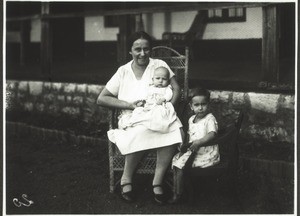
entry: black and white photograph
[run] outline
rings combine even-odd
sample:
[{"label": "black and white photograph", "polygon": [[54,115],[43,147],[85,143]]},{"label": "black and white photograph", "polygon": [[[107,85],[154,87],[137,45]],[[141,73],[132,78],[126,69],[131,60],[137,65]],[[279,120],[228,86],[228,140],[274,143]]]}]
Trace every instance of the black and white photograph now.
[{"label": "black and white photograph", "polygon": [[297,215],[297,100],[298,2],[294,0],[277,1],[69,1],[3,0],[3,40],[2,47],[3,89],[2,208],[2,215],[51,215],[166,214],[170,215],[183,214],[247,215],[278,214]]}]

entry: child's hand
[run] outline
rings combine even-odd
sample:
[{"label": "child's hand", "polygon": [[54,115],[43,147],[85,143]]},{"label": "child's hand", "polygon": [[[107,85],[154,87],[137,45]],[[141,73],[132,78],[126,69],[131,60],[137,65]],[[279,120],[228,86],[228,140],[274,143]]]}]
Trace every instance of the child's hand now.
[{"label": "child's hand", "polygon": [[193,141],[190,147],[188,148],[193,152],[194,152],[198,150],[200,146],[200,143]]},{"label": "child's hand", "polygon": [[181,157],[184,153],[183,152],[179,152],[178,157]]},{"label": "child's hand", "polygon": [[186,144],[182,144],[180,147],[180,152],[185,153],[189,147],[191,143],[184,143]]}]

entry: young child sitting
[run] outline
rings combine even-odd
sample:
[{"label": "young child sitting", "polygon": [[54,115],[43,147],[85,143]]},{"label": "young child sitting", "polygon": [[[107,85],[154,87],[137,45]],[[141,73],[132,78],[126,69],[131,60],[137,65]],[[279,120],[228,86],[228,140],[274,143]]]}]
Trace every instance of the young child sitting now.
[{"label": "young child sitting", "polygon": [[[192,163],[192,167],[199,167],[203,168],[211,166],[216,164],[220,161],[219,148],[217,143],[212,145],[205,145],[210,141],[216,136],[218,129],[217,121],[213,115],[209,112],[209,108],[210,94],[208,90],[204,89],[196,89],[193,93],[190,102],[190,107],[194,114],[194,115],[190,117],[188,122],[189,126],[188,133],[188,143],[183,143],[180,147],[180,152],[175,155],[172,161],[172,166],[174,170],[176,178],[175,185],[176,190],[172,198],[168,203],[177,203],[180,199],[182,197],[184,180],[183,177],[183,171],[186,163],[189,158],[194,151],[196,155]],[[188,151],[184,151],[185,148]]]},{"label": "young child sitting", "polygon": [[177,118],[176,113],[173,106],[171,102],[168,102],[173,98],[173,93],[171,88],[169,84],[169,72],[167,68],[163,67],[159,67],[155,69],[152,80],[154,84],[149,86],[148,93],[146,100],[140,102],[140,106],[134,109],[130,115],[124,115],[119,121],[119,128],[125,129],[134,125],[141,124],[153,131],[157,131],[161,133],[166,133],[176,129],[182,126],[177,124],[173,124]]}]

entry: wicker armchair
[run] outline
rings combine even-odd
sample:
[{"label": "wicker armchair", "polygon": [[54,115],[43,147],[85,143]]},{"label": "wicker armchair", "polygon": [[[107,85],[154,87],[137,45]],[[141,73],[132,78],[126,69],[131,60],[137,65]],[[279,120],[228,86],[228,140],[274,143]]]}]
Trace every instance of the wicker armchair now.
[{"label": "wicker armchair", "polygon": [[[152,49],[152,58],[161,59],[165,61],[173,71],[175,74],[178,82],[182,89],[182,94],[181,101],[187,99],[188,93],[188,48],[185,48],[185,53],[186,54],[182,55],[173,49],[169,47],[163,46],[157,46]],[[121,175],[124,168],[125,158],[119,151],[115,144],[108,141],[109,164],[110,184],[110,192],[113,193],[117,185],[119,184]],[[156,163],[156,153],[150,150],[149,149],[149,153],[143,158],[138,166],[136,173],[143,174],[154,174]],[[118,119],[119,111],[115,109],[110,112],[109,120],[109,129],[117,128],[118,124]]]}]

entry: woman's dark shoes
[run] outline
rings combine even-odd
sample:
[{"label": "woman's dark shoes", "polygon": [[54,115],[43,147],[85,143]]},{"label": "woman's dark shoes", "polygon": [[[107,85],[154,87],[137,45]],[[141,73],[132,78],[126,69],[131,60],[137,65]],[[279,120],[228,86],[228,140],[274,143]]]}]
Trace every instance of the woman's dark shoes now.
[{"label": "woman's dark shoes", "polygon": [[168,203],[171,204],[178,204],[183,202],[183,198],[182,194],[175,194],[169,201],[168,199]]},{"label": "woman's dark shoes", "polygon": [[166,203],[166,198],[165,193],[156,193],[154,192],[154,188],[159,187],[163,188],[162,187],[162,185],[153,185],[154,200],[156,203],[161,205]]},{"label": "woman's dark shoes", "polygon": [[[124,201],[129,202],[133,202],[134,200],[134,196],[132,188],[132,183],[128,183],[121,185],[121,196]],[[131,190],[129,191],[124,192],[123,190],[125,186],[126,186],[129,185],[131,186]]]}]

